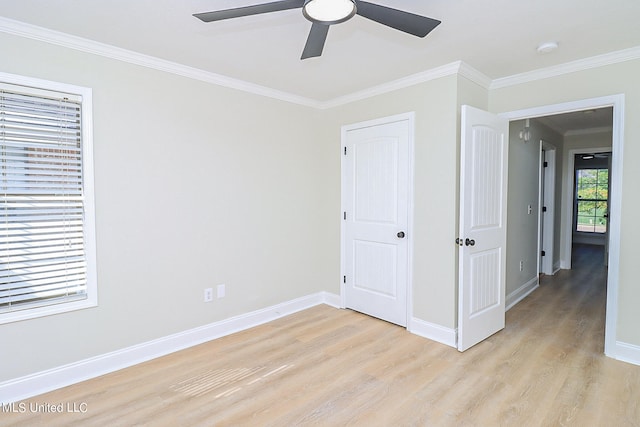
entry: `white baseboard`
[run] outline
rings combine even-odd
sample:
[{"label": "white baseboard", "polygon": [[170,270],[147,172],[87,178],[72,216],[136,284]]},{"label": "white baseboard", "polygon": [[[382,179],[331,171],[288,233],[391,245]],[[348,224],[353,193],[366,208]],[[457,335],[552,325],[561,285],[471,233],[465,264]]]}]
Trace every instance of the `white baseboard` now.
[{"label": "white baseboard", "polygon": [[323,303],[327,305],[331,306],[335,308],[342,308],[341,296],[339,295],[326,292],[321,292],[322,302]]},{"label": "white baseboard", "polygon": [[154,340],[55,368],[0,383],[0,403],[16,402],[60,388],[128,367],[187,348],[262,324],[320,304],[325,304],[336,307],[340,306],[340,296],[326,292],[320,292],[315,294],[276,305]]},{"label": "white baseboard", "polygon": [[636,365],[640,365],[640,346],[630,344],[618,341],[617,340],[615,347],[616,354],[613,357],[617,360],[629,363]]},{"label": "white baseboard", "polygon": [[506,306],[505,311],[509,310],[531,293],[539,287],[538,281],[538,277],[534,277],[529,281],[521,286],[517,289],[508,295],[507,294],[505,304]]},{"label": "white baseboard", "polygon": [[457,346],[457,333],[456,329],[447,328],[436,324],[430,323],[414,317],[412,318],[408,329],[410,333],[450,346],[456,348]]}]

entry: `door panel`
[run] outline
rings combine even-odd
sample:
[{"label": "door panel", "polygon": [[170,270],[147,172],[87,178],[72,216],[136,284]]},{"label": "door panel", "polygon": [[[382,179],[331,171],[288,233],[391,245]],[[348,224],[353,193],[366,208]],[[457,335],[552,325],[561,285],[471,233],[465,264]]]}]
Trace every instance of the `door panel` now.
[{"label": "door panel", "polygon": [[[355,165],[355,189],[354,193],[355,201],[355,221],[362,222],[396,224],[398,220],[397,216],[398,192],[398,158],[399,142],[397,138],[391,137],[381,137],[373,139],[366,139],[353,144],[352,149]],[[366,137],[367,132],[356,133],[358,132],[348,134],[353,138]]]},{"label": "door panel", "polygon": [[499,248],[470,255],[470,273],[469,277],[471,294],[469,298],[470,305],[469,314],[471,319],[499,305],[501,300],[500,295],[500,288],[494,284],[500,281],[501,251]]},{"label": "door panel", "polygon": [[460,190],[460,224],[459,273],[458,350],[463,351],[503,328],[505,322],[506,230],[507,159],[508,149],[508,121],[489,113],[467,106],[462,107],[462,124]]},{"label": "door panel", "polygon": [[360,290],[378,294],[383,297],[387,297],[394,298],[398,295],[397,290],[397,278],[396,269],[398,258],[397,249],[395,244],[388,244],[366,241],[354,240],[354,264],[355,270],[354,275],[353,286]]},{"label": "door panel", "polygon": [[408,235],[409,159],[409,120],[402,120],[376,125],[350,129],[345,132],[344,141],[346,150],[343,159],[343,178],[344,240],[343,245],[345,306],[399,325],[407,326],[408,261],[408,238],[398,236],[399,231]]}]

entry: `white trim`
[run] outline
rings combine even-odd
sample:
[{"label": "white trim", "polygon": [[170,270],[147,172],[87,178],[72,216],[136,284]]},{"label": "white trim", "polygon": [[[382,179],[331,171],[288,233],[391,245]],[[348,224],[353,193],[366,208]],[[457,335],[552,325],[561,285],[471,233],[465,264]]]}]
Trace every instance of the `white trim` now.
[{"label": "white trim", "polygon": [[0,16],[0,32],[19,36],[60,46],[121,61],[209,83],[250,93],[314,108],[320,108],[321,102],[252,83],[199,69],[181,64],[95,41],[6,18]]},{"label": "white trim", "polygon": [[491,79],[469,65],[461,61],[457,61],[448,64],[405,77],[360,91],[343,96],[321,103],[318,108],[323,109],[327,109],[347,104],[379,95],[391,92],[440,78],[458,74],[478,84],[486,89],[491,84]]},{"label": "white trim", "polygon": [[617,340],[616,345],[615,359],[636,365],[640,365],[640,346],[630,344],[618,341]]},{"label": "white trim", "polygon": [[399,79],[343,96],[338,97],[320,104],[319,109],[328,109],[347,104],[412,86],[439,78],[457,74],[460,72],[462,63],[459,61],[439,67],[401,78]]},{"label": "white trim", "polygon": [[[85,87],[53,81],[42,79],[3,72],[0,72],[0,82],[9,83],[15,85],[24,86],[37,89],[43,89],[57,92],[61,92],[72,95],[78,95],[82,98],[82,102],[92,103],[92,89]],[[0,24],[2,18],[0,16]],[[85,125],[92,125],[89,123]]]},{"label": "white trim", "polygon": [[[415,112],[408,112],[394,115],[377,118],[356,123],[342,126],[342,130],[345,134],[348,131],[358,129],[403,121],[409,121],[410,127],[410,132],[414,132],[411,128],[415,121]],[[410,140],[414,140],[411,137]]]},{"label": "white trim", "polygon": [[0,383],[0,402],[5,403],[15,402],[125,368],[181,350],[218,338],[251,328],[317,305],[324,304],[335,306],[335,302],[339,299],[337,295],[325,292],[314,294],[192,329],[73,363]]},{"label": "white trim", "polygon": [[487,76],[474,68],[468,64],[464,62],[460,61],[460,69],[458,74],[481,86],[483,88],[489,90],[492,80]]},{"label": "white trim", "polygon": [[11,311],[0,314],[0,324],[9,323],[97,307],[98,299],[95,210],[94,181],[93,128],[93,112],[92,89],[87,87],[18,75],[4,72],[0,72],[0,82],[20,87],[55,92],[80,100],[81,116],[82,165],[83,173],[82,177],[84,217],[82,226],[84,235],[85,260],[87,264],[86,277],[87,290],[85,299],[31,308],[27,307],[23,310]]},{"label": "white trim", "polygon": [[113,59],[217,85],[318,109],[328,109],[414,85],[439,78],[460,73],[466,77],[477,82],[485,87],[489,87],[490,79],[471,67],[459,61],[402,78],[324,102],[278,90],[173,62],[80,37],[64,33],[6,18],[0,16],[0,32],[27,38]]},{"label": "white trim", "polygon": [[409,155],[408,168],[408,186],[407,191],[408,195],[407,206],[408,212],[407,225],[408,229],[407,266],[407,325],[409,325],[413,316],[413,277],[414,255],[414,242],[413,233],[415,229],[414,224],[414,208],[415,192],[414,188],[415,174],[415,112],[411,112],[406,114],[409,123],[408,148]]},{"label": "white trim", "polygon": [[[346,147],[347,131],[404,121],[408,121],[408,150],[409,156],[408,169],[408,187],[407,192],[408,196],[407,207],[408,211],[407,226],[407,278],[407,305],[406,309],[407,317],[407,329],[413,315],[413,258],[414,192],[415,122],[415,112],[408,112],[347,125],[341,127],[340,153],[341,159],[341,195],[340,216],[347,210],[348,202],[344,185],[346,162],[343,151]],[[340,220],[340,276],[341,308],[346,308],[346,292],[344,278],[346,269],[345,248],[345,220]]]},{"label": "white trim", "polygon": [[323,291],[319,293],[319,294],[321,298],[321,303],[328,305],[335,308],[342,308],[341,303],[341,299],[340,295],[338,295],[324,291]]},{"label": "white trim", "polygon": [[506,303],[505,312],[508,311],[534,291],[539,288],[538,277],[536,276],[521,286],[517,289],[506,296],[505,305]]},{"label": "white trim", "polygon": [[492,80],[487,76],[462,61],[458,61],[408,76],[386,83],[327,101],[320,101],[195,68],[80,37],[6,18],[0,16],[0,32],[27,38],[130,63],[217,85],[318,109],[328,109],[450,75],[458,74],[490,90],[511,86],[584,70],[633,60],[640,59],[640,46],[574,61],[559,65]]},{"label": "white trim", "polygon": [[430,340],[438,342],[451,347],[456,348],[457,336],[457,331],[454,329],[448,328],[413,317],[410,319],[408,331],[411,333]]},{"label": "white trim", "polygon": [[[616,358],[617,350],[616,344],[618,312],[619,264],[621,228],[620,230],[622,198],[621,192],[622,188],[623,164],[622,160],[624,140],[625,94],[619,94],[604,97],[588,99],[538,107],[505,113],[501,115],[511,120],[519,120],[523,119],[603,107],[613,107],[612,156],[610,211],[610,232],[609,263],[607,283],[607,299],[605,327],[605,355]],[[566,269],[566,260],[561,260],[561,266]]]},{"label": "white trim", "polygon": [[581,59],[558,65],[505,77],[493,80],[489,88],[491,90],[512,86],[567,74],[619,63],[634,60],[640,59],[640,46],[639,46],[592,57]]}]

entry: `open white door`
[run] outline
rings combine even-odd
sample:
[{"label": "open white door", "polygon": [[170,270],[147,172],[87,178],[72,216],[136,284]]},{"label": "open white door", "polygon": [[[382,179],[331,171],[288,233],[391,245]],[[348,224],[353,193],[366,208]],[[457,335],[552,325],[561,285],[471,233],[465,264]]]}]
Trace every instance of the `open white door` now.
[{"label": "open white door", "polygon": [[468,106],[462,106],[462,117],[460,179],[459,289],[458,330],[458,350],[462,352],[505,327],[506,229],[508,141],[509,127],[508,121],[490,113]]},{"label": "open white door", "polygon": [[553,275],[554,271],[553,267],[555,231],[555,184],[556,164],[555,159],[556,151],[555,147],[541,139],[540,173],[540,192],[539,205],[541,208],[539,220],[539,238],[540,242],[539,249],[539,267],[538,271],[546,275]]}]

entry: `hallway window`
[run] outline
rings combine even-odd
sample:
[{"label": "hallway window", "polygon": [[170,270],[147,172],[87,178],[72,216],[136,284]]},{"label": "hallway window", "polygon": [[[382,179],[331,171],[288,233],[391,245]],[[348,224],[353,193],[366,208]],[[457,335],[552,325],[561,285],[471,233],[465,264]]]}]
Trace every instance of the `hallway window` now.
[{"label": "hallway window", "polygon": [[607,232],[608,194],[609,170],[606,168],[594,168],[590,169],[576,169],[576,208],[577,214],[576,231],[580,232],[595,233],[603,233]]}]

